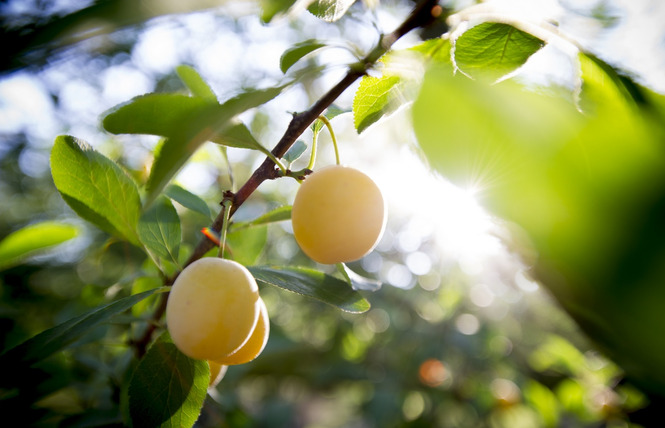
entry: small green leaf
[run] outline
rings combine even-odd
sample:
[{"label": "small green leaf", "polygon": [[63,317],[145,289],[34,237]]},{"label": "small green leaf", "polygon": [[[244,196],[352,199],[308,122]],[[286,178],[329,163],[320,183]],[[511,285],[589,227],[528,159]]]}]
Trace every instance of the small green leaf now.
[{"label": "small green leaf", "polygon": [[205,360],[194,360],[181,353],[172,341],[167,332],[164,332],[149,349],[136,368],[132,376],[129,387],[129,410],[133,428],[154,428],[158,427],[171,428],[188,428],[193,426],[200,414],[207,392],[210,375],[209,366]]},{"label": "small green leaf", "polygon": [[295,0],[258,0],[261,7],[261,18],[262,22],[267,23],[271,22],[274,17],[283,13],[287,11],[295,2]]},{"label": "small green leaf", "polygon": [[171,184],[166,188],[165,193],[168,197],[185,207],[191,210],[199,213],[209,218],[212,216],[211,211],[206,202],[198,196],[176,184]]},{"label": "small green leaf", "polygon": [[209,85],[193,67],[185,65],[182,65],[176,68],[176,72],[181,80],[188,88],[195,97],[199,97],[217,103],[217,97]]},{"label": "small green leaf", "polygon": [[337,263],[336,265],[337,269],[346,281],[354,290],[377,291],[381,288],[382,284],[381,281],[368,278],[362,276],[350,269],[343,263]]},{"label": "small green leaf", "polygon": [[292,217],[291,216],[292,206],[281,206],[262,215],[253,220],[244,222],[233,223],[231,226],[231,230],[234,231],[242,229],[256,226],[265,225],[270,223],[288,220]]},{"label": "small green leaf", "polygon": [[59,223],[51,221],[47,221],[26,226],[8,235],[0,241],[0,269],[4,269],[10,267],[19,263],[26,258],[36,253],[62,243],[77,236],[79,232],[79,228],[71,224]]},{"label": "small green leaf", "polygon": [[64,199],[77,214],[107,232],[139,246],[136,228],[141,210],[141,202],[137,187],[132,178],[118,165],[93,149],[88,143],[70,136],[58,136],[55,141],[51,155],[51,170],[56,187]]},{"label": "small green leaf", "polygon": [[257,281],[275,286],[303,295],[316,299],[336,307],[344,311],[354,313],[361,313],[370,309],[370,303],[349,286],[345,281],[312,269],[302,267],[260,266],[254,266],[248,268]]},{"label": "small green leaf", "polygon": [[315,0],[307,9],[315,16],[325,21],[330,22],[336,21],[342,17],[353,4],[356,0]]},{"label": "small green leaf", "polygon": [[261,227],[253,227],[230,231],[227,233],[226,242],[230,249],[230,255],[233,260],[245,266],[255,264],[260,256],[267,242],[267,227],[263,226]]},{"label": "small green leaf", "polygon": [[290,164],[296,160],[306,151],[308,146],[305,142],[301,140],[297,140],[290,148],[287,152],[283,157],[286,162]]},{"label": "small green leaf", "polygon": [[528,58],[545,45],[543,41],[508,24],[486,22],[473,27],[462,34],[455,42],[454,55],[456,64],[460,69],[471,76],[478,77],[486,76],[494,80],[515,70],[524,64]]},{"label": "small green leaf", "polygon": [[215,136],[212,140],[215,143],[230,147],[258,150],[264,153],[268,150],[260,144],[255,138],[245,124],[238,121],[223,132]]},{"label": "small green leaf", "polygon": [[8,367],[20,362],[27,365],[32,365],[68,347],[90,330],[100,324],[107,321],[113,316],[127,310],[137,303],[154,294],[168,291],[170,287],[161,287],[123,298],[103,306],[94,309],[82,315],[69,320],[57,326],[42,332],[0,355],[0,363]]},{"label": "small green leaf", "polygon": [[403,104],[400,99],[400,88],[401,78],[393,75],[381,76],[383,77],[364,76],[361,80],[353,101],[354,125],[358,133],[361,133],[385,115],[394,112]]},{"label": "small green leaf", "polygon": [[316,39],[312,39],[298,43],[284,52],[280,59],[280,68],[283,73],[286,73],[294,64],[307,55],[326,46],[326,44]]},{"label": "small green leaf", "polygon": [[182,239],[180,220],[178,215],[170,200],[165,197],[160,197],[156,201],[141,217],[137,228],[140,239],[147,249],[161,258],[176,264],[178,263],[178,255],[180,243]]}]

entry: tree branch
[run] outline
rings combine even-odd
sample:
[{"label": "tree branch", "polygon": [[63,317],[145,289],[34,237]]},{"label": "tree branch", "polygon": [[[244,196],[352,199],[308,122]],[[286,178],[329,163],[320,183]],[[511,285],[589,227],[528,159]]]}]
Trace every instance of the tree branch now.
[{"label": "tree branch", "polygon": [[[392,32],[381,37],[377,46],[358,63],[350,67],[346,75],[314,104],[307,110],[294,115],[283,135],[272,151],[273,155],[278,158],[282,158],[303,132],[347,89],[384,55],[397,40],[414,29],[428,25],[435,20],[440,11],[434,11],[438,7],[438,0],[422,0],[399,27]],[[275,163],[267,156],[264,161],[254,172],[247,181],[233,196],[231,215],[241,206],[264,181],[279,177]],[[143,356],[159,321],[165,312],[168,293],[162,293],[160,302],[153,315],[151,322],[141,338],[133,342],[139,357]],[[198,243],[185,264],[187,266],[200,258],[214,247],[214,243],[204,236]],[[224,221],[224,210],[221,210],[211,226],[216,232],[220,232]],[[179,271],[165,281],[165,285],[173,284],[179,273]]]}]

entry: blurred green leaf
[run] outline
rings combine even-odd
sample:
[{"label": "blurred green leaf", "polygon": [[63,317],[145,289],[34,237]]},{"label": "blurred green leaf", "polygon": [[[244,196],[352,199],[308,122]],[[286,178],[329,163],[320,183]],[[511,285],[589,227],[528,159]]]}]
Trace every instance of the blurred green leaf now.
[{"label": "blurred green leaf", "polygon": [[370,309],[370,303],[350,287],[345,281],[312,269],[300,267],[286,266],[253,266],[248,268],[254,277],[259,281],[319,300],[347,312],[356,313],[361,313]]},{"label": "blurred green leaf", "polygon": [[39,252],[67,241],[77,236],[79,232],[79,228],[73,225],[51,221],[46,221],[26,226],[9,234],[0,241],[0,270],[16,265],[26,258]]},{"label": "blurred green leaf", "polygon": [[132,376],[129,387],[129,410],[133,428],[140,428],[166,427],[170,428],[179,427],[188,428],[193,426],[200,414],[207,391],[210,375],[209,367],[206,361],[192,359],[180,352],[166,331],[155,342],[149,349],[136,368]]},{"label": "blurred green leaf", "polygon": [[355,2],[355,0],[315,0],[309,5],[308,9],[313,15],[327,22],[333,22],[339,20]]},{"label": "blurred green leaf", "polygon": [[286,50],[282,55],[280,59],[280,68],[283,73],[285,73],[296,63],[306,55],[326,46],[324,42],[315,39],[311,39],[296,44],[292,47]]},{"label": "blurred green leaf", "polygon": [[267,242],[268,235],[266,226],[257,227],[245,228],[237,230],[232,230],[227,233],[226,242],[231,251],[230,258],[245,266],[253,265],[257,262]]},{"label": "blurred green leaf", "polygon": [[176,68],[176,71],[179,77],[188,88],[194,96],[213,102],[217,102],[217,97],[209,85],[193,67],[186,65],[181,65]]},{"label": "blurred green leaf", "polygon": [[[431,165],[458,185],[475,190],[480,201],[495,214],[524,228],[539,256],[535,273],[593,340],[631,376],[652,390],[665,391],[665,344],[656,338],[665,336],[665,318],[661,309],[665,303],[665,268],[662,262],[665,251],[665,229],[661,220],[665,214],[665,156],[662,149],[663,130],[619,91],[612,78],[591,75],[581,95],[594,106],[587,115],[582,115],[566,99],[530,92],[510,81],[490,85],[453,75],[449,68],[441,67],[429,71],[413,110],[414,128],[419,142]],[[585,95],[585,89],[596,91]]]},{"label": "blurred green leaf", "polygon": [[234,231],[246,228],[269,224],[270,223],[289,220],[291,217],[292,206],[282,206],[267,212],[253,220],[249,221],[233,223],[230,227],[230,231]]},{"label": "blurred green leaf", "polygon": [[286,12],[295,2],[295,0],[259,0],[259,4],[261,5],[261,20],[265,23],[269,23],[276,16]]},{"label": "blurred green leaf", "polygon": [[555,394],[548,388],[542,384],[532,379],[527,382],[527,383],[523,390],[526,401],[534,408],[535,408],[542,421],[541,427],[555,427],[559,426],[559,405]]},{"label": "blurred green leaf", "polygon": [[165,195],[187,208],[193,211],[200,213],[208,218],[212,218],[211,210],[206,202],[198,196],[176,184],[170,184],[165,191]]},{"label": "blurred green leaf", "polygon": [[55,141],[50,158],[52,175],[57,189],[68,204],[77,214],[107,232],[139,246],[139,241],[136,229],[141,210],[141,202],[137,187],[132,178],[117,164],[96,151],[87,142],[70,136],[58,136]]},{"label": "blurred green leaf", "polygon": [[[132,294],[137,294],[159,288],[163,283],[162,279],[156,276],[142,276],[135,279],[131,289]],[[139,317],[145,314],[155,303],[159,297],[156,293],[132,306],[132,315]]]},{"label": "blurred green leaf", "polygon": [[475,26],[466,31],[454,41],[454,56],[457,66],[464,72],[475,77],[488,77],[492,79],[496,79],[513,71],[523,65],[528,58],[544,46],[544,42],[539,39],[508,24],[487,22]]},{"label": "blurred green leaf", "polygon": [[137,230],[141,241],[149,251],[166,260],[177,264],[180,244],[182,237],[180,221],[179,217],[169,198],[163,197],[159,197],[141,217],[139,221]]},{"label": "blurred green leaf", "polygon": [[168,291],[169,287],[161,287],[120,299],[108,304],[94,309],[80,316],[71,319],[59,325],[44,331],[0,355],[0,363],[13,367],[18,363],[32,365],[66,348],[74,343],[86,333],[100,324],[107,321],[113,316],[130,309],[133,305],[154,294]]}]

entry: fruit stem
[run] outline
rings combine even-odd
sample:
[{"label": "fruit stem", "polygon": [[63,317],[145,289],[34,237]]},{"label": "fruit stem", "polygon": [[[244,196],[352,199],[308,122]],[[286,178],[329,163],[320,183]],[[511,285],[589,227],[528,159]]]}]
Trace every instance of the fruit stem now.
[{"label": "fruit stem", "polygon": [[312,140],[312,144],[310,158],[309,162],[306,168],[308,170],[313,170],[315,163],[316,159],[317,149],[318,135],[320,131],[314,129],[313,132]]},{"label": "fruit stem", "polygon": [[223,220],[220,239],[220,244],[218,253],[218,257],[223,259],[226,245],[226,240],[232,205],[232,197],[229,198],[228,191],[222,202]]},{"label": "fruit stem", "polygon": [[331,136],[331,138],[333,145],[335,153],[336,163],[338,165],[340,165],[340,157],[339,153],[338,146],[333,128],[330,122],[324,115],[320,115],[318,118],[327,128]]}]

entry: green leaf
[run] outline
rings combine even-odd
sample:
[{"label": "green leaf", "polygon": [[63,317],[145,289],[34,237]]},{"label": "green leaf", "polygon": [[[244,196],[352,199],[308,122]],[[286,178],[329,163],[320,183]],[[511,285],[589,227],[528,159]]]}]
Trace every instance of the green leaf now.
[{"label": "green leaf", "polygon": [[181,65],[176,68],[176,72],[181,80],[188,88],[194,96],[202,98],[212,102],[217,102],[217,97],[209,85],[193,67],[185,65]]},{"label": "green leaf", "polygon": [[152,93],[134,98],[128,102],[115,107],[108,112],[103,120],[103,129],[115,134],[144,134],[168,137],[191,138],[199,133],[208,123],[200,118],[208,118],[220,113],[220,105],[216,102],[200,97],[193,97],[182,94],[172,93]]},{"label": "green leaf", "polygon": [[447,64],[451,63],[450,50],[451,52],[451,44],[448,38],[433,38],[435,39],[430,39],[410,48],[411,51],[420,53],[427,59],[434,63],[443,63]]},{"label": "green leaf", "polygon": [[283,13],[287,11],[295,2],[295,0],[259,0],[259,4],[261,5],[261,19],[263,23],[269,23],[274,17]]},{"label": "green leaf", "polygon": [[139,246],[136,228],[141,211],[141,202],[137,187],[132,178],[117,164],[96,151],[88,143],[70,136],[58,136],[55,141],[50,160],[52,173],[55,184],[62,197],[77,214],[107,232]]},{"label": "green leaf", "polygon": [[343,263],[337,263],[336,265],[337,269],[346,281],[354,290],[377,291],[381,288],[382,284],[381,281],[368,278],[362,276],[350,269]]},{"label": "green leaf", "polygon": [[284,52],[280,59],[280,68],[283,73],[286,73],[294,64],[307,55],[326,46],[326,44],[316,39],[311,39],[298,43]]},{"label": "green leaf", "polygon": [[482,77],[486,76],[494,80],[515,70],[524,64],[528,58],[545,45],[543,41],[508,24],[486,22],[473,27],[458,37],[454,43],[454,55],[457,66],[464,72],[475,77]]},{"label": "green leaf", "polygon": [[419,77],[402,73],[404,69],[418,69],[422,64],[412,64],[412,62],[443,64],[450,64],[450,43],[448,39],[439,38],[426,41],[409,49],[391,52],[383,57],[379,62],[384,65],[383,75],[379,77],[366,75],[361,80],[358,88],[354,97],[352,109],[354,116],[354,125],[357,132],[361,133],[383,117],[394,112],[411,99],[419,84]]},{"label": "green leaf", "polygon": [[138,224],[138,233],[141,241],[147,249],[161,258],[174,263],[178,265],[178,256],[180,244],[182,237],[180,221],[179,217],[169,198],[161,197],[142,215]]},{"label": "green leaf", "polygon": [[356,0],[315,0],[307,9],[315,16],[325,21],[330,22],[336,21],[342,17],[353,4]]},{"label": "green leaf", "polygon": [[353,101],[354,125],[358,133],[361,133],[385,115],[394,112],[403,104],[400,99],[400,86],[401,78],[393,75],[388,75],[380,77],[367,76],[362,77]]},{"label": "green leaf", "polygon": [[306,151],[308,146],[305,142],[301,140],[297,140],[289,149],[283,158],[286,162],[290,164],[296,160]]},{"label": "green leaf", "polygon": [[226,242],[230,249],[230,258],[239,263],[246,266],[255,264],[260,256],[267,242],[267,227],[264,226],[260,227],[254,227],[237,230],[232,230],[227,233]]},{"label": "green leaf", "polygon": [[74,225],[49,221],[29,225],[11,233],[0,241],[0,269],[4,269],[16,265],[26,258],[41,251],[69,240],[77,236],[79,232],[79,228]]},{"label": "green leaf", "polygon": [[44,331],[0,355],[0,363],[8,367],[20,362],[26,365],[32,365],[68,347],[91,329],[104,322],[108,321],[111,317],[127,310],[137,303],[154,294],[168,291],[169,287],[161,287],[123,298],[97,308],[82,315],[69,320],[57,326]]},{"label": "green leaf", "polygon": [[245,124],[237,122],[221,133],[215,136],[212,140],[215,143],[230,147],[258,150],[264,153],[269,151],[257,141]]},{"label": "green leaf", "polygon": [[166,188],[165,193],[168,197],[185,207],[193,211],[200,213],[208,218],[212,218],[211,210],[206,202],[198,196],[176,184],[171,184]]},{"label": "green leaf", "polygon": [[230,230],[233,231],[256,226],[265,225],[270,223],[288,220],[292,217],[291,216],[292,206],[281,206],[262,215],[253,220],[244,222],[240,222],[231,224]]},{"label": "green leaf", "polygon": [[210,375],[209,367],[206,361],[191,359],[179,351],[165,331],[149,349],[136,368],[132,376],[129,387],[129,410],[133,428],[153,428],[157,427],[172,428],[188,428],[193,426],[200,414],[207,392]]},{"label": "green leaf", "polygon": [[580,114],[568,99],[528,91],[509,79],[493,85],[453,75],[449,69],[432,68],[428,73],[412,110],[414,130],[428,162],[447,178],[464,188],[476,189],[479,202],[494,214],[524,231],[532,248],[515,246],[526,253],[539,255],[531,272],[547,287],[583,330],[634,379],[653,390],[665,391],[665,343],[659,339],[665,336],[665,287],[665,270],[662,263],[665,252],[665,160],[662,128],[622,95],[611,78],[589,75],[587,90],[597,91],[585,101],[593,101],[590,113]]},{"label": "green leaf", "polygon": [[257,281],[275,286],[306,296],[316,299],[336,307],[344,311],[354,313],[361,313],[370,309],[370,303],[349,286],[345,281],[312,269],[302,267],[258,266],[253,266],[248,268]]}]

